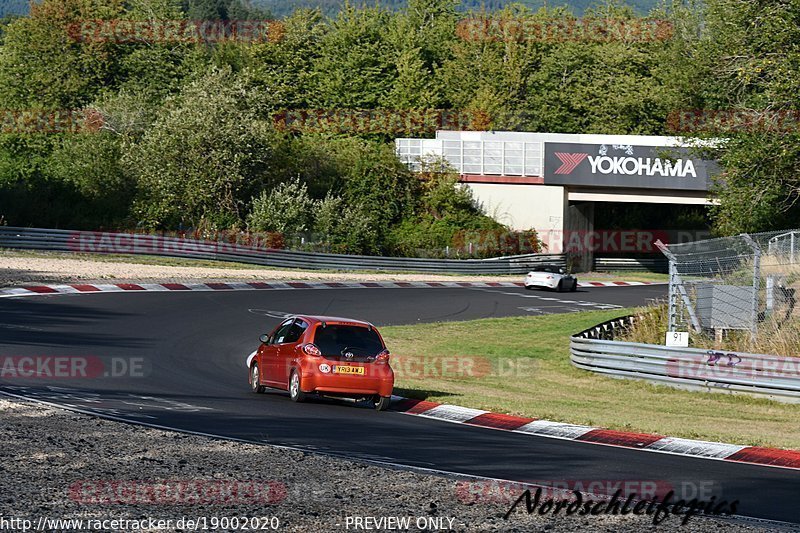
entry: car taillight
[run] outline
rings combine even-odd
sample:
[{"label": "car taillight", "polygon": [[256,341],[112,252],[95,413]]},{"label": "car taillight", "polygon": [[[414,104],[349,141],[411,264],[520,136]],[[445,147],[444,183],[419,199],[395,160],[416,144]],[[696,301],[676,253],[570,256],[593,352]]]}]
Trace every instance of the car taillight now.
[{"label": "car taillight", "polygon": [[379,353],[376,357],[375,362],[379,364],[385,364],[389,362],[390,354],[391,353],[387,350],[383,350],[383,351]]},{"label": "car taillight", "polygon": [[312,343],[309,343],[304,345],[302,349],[304,353],[305,353],[312,356],[322,356],[321,352],[317,346]]}]

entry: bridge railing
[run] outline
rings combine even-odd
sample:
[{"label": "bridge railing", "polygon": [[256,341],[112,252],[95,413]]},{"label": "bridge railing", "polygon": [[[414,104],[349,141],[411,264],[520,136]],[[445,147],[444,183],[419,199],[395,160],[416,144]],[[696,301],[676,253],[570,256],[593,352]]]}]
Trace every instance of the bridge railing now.
[{"label": "bridge railing", "polygon": [[420,169],[420,161],[429,158],[443,158],[461,174],[476,175],[526,176],[537,177],[543,176],[543,142],[465,140],[400,138],[395,140],[397,157],[415,171]]}]

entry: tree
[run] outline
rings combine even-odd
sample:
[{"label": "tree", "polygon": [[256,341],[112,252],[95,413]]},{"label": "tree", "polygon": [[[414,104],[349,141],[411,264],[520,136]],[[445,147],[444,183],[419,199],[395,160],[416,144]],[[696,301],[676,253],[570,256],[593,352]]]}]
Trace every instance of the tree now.
[{"label": "tree", "polygon": [[531,17],[530,11],[521,6],[513,6],[494,14],[484,11],[471,14],[458,30],[458,38],[453,46],[453,56],[444,62],[440,75],[443,81],[445,97],[454,108],[470,111],[477,116],[486,112],[493,120],[491,124],[475,124],[489,129],[503,129],[514,130],[523,128],[526,109],[526,101],[530,83],[529,79],[537,71],[542,51],[542,45],[523,34],[516,34],[512,32],[486,36],[472,29],[481,27],[484,21],[497,21],[500,28],[512,27],[514,23]]},{"label": "tree", "polygon": [[[192,74],[194,69],[207,67],[204,47],[189,43],[163,41],[156,36],[148,40],[126,44],[121,48],[124,52],[119,61],[120,81],[118,92],[140,98],[150,107],[158,107],[168,95],[177,93],[185,79]],[[134,0],[127,4],[125,19],[150,22],[155,29],[165,22],[182,20],[184,16],[178,0]],[[106,89],[106,94],[115,92]]]},{"label": "tree", "polygon": [[[611,4],[587,11],[583,27],[590,28],[596,26],[605,29],[609,34],[608,39],[597,39],[591,31],[583,39],[576,30],[575,38],[545,47],[539,69],[530,77],[530,92],[526,103],[531,118],[529,125],[535,131],[561,131],[569,133],[604,133],[655,135],[664,133],[665,119],[671,109],[673,99],[663,78],[664,74],[661,68],[669,34],[651,20],[651,31],[643,32],[635,29],[647,21],[636,17],[631,9]],[[579,22],[571,17],[558,14],[570,24]],[[549,23],[554,25],[559,21],[550,17]]]},{"label": "tree", "polygon": [[382,234],[379,223],[369,205],[358,203],[354,205],[347,205],[341,197],[329,194],[318,206],[314,227],[318,236],[327,247],[329,252],[372,255],[376,255],[383,252]]},{"label": "tree", "polygon": [[315,71],[309,99],[311,105],[327,109],[372,109],[380,107],[396,76],[391,48],[385,36],[387,27],[390,23],[390,16],[388,12],[378,7],[357,9],[347,2],[335,19],[330,22],[330,30],[321,38],[319,59],[315,64]]},{"label": "tree", "polygon": [[229,69],[213,69],[205,76],[188,84],[177,97],[170,98],[159,117],[140,142],[133,146],[123,157],[124,166],[137,177],[139,194],[134,210],[145,227],[172,227],[182,224],[196,225],[205,220],[222,228],[241,223],[243,207],[259,186],[267,169],[271,151],[271,127],[258,120],[247,105],[251,95]]},{"label": "tree", "polygon": [[[714,187],[721,204],[711,210],[718,233],[729,234],[795,227],[800,216],[800,136],[798,128],[797,96],[800,92],[800,78],[797,74],[800,63],[800,6],[792,2],[741,2],[733,0],[708,0],[697,17],[682,13],[686,21],[682,39],[674,51],[673,63],[688,68],[692,78],[677,77],[685,96],[682,111],[699,111],[697,129],[693,133],[702,138],[726,138],[719,146],[719,157],[724,173]],[[725,119],[737,113],[742,117],[736,124]]]},{"label": "tree", "polygon": [[388,38],[394,50],[394,62],[397,75],[383,106],[398,109],[408,109],[415,108],[430,109],[441,107],[444,103],[441,78],[436,75],[444,62],[452,56],[452,44],[454,40],[458,17],[457,10],[458,0],[410,0],[407,9],[393,16]]},{"label": "tree", "polygon": [[271,12],[266,8],[261,8],[253,5],[247,0],[184,0],[182,8],[189,20],[242,20],[259,18],[266,19],[272,18]]},{"label": "tree", "polygon": [[120,18],[123,13],[123,2],[119,0],[44,0],[32,5],[30,15],[13,21],[5,29],[4,42],[0,52],[0,100],[5,108],[78,109],[92,101],[103,88],[113,88],[118,80],[119,70],[119,50],[112,42],[80,41],[82,25],[92,20]]},{"label": "tree", "polygon": [[48,174],[55,182],[68,186],[80,197],[73,200],[71,216],[68,221],[69,227],[96,229],[100,227],[118,227],[130,224],[130,207],[136,191],[136,182],[120,167],[120,158],[124,139],[108,132],[83,133],[66,137],[63,142],[50,156],[47,167]]},{"label": "tree", "polygon": [[343,178],[343,196],[347,204],[351,206],[361,205],[368,210],[370,217],[382,229],[398,221],[408,214],[413,207],[413,199],[415,183],[415,177],[396,157],[392,144],[379,144],[366,141],[349,145],[352,152],[342,154],[344,160],[349,162]]},{"label": "tree", "polygon": [[458,183],[459,175],[442,160],[423,161],[423,166],[417,177],[418,181],[413,212],[391,230],[387,238],[387,245],[392,254],[411,256],[441,255],[446,247],[453,245],[457,232],[467,230],[501,230],[508,229],[484,214],[477,204],[469,188]]},{"label": "tree", "polygon": [[282,21],[282,33],[265,43],[254,43],[249,49],[249,53],[252,57],[251,65],[244,74],[252,85],[260,88],[262,93],[269,95],[269,101],[264,103],[261,112],[266,114],[276,110],[292,110],[310,107],[313,96],[311,89],[315,84],[316,74],[314,65],[321,53],[321,42],[327,30],[319,11],[303,10]]},{"label": "tree", "polygon": [[261,194],[253,199],[252,208],[247,218],[248,229],[252,231],[259,231],[278,232],[284,234],[303,232],[310,229],[315,203],[309,196],[307,186],[296,178],[290,181],[282,183],[277,187],[268,191],[264,190]]}]

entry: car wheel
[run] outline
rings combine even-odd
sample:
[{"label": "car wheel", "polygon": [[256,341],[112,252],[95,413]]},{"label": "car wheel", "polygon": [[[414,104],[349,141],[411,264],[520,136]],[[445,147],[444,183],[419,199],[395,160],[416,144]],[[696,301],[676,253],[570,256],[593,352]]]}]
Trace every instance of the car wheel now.
[{"label": "car wheel", "polygon": [[388,409],[391,403],[391,396],[383,397],[378,397],[376,396],[373,400],[374,405],[376,410],[380,411],[384,411]]},{"label": "car wheel", "polygon": [[570,292],[576,292],[578,287],[578,282],[576,278],[570,290]]},{"label": "car wheel", "polygon": [[293,370],[290,376],[289,385],[289,391],[291,400],[295,402],[303,402],[307,396],[301,389],[300,374],[295,370]]},{"label": "car wheel", "polygon": [[258,364],[254,363],[251,367],[250,378],[249,380],[252,392],[257,393],[262,393],[265,391],[266,387],[265,387],[259,383],[260,375]]},{"label": "car wheel", "polygon": [[556,288],[557,292],[563,292],[563,280],[560,280]]}]

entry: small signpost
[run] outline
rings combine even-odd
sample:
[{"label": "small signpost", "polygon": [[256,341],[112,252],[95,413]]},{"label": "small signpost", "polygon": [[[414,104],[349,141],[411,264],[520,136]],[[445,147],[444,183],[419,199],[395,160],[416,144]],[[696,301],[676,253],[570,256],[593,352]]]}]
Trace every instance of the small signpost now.
[{"label": "small signpost", "polygon": [[689,336],[688,332],[668,331],[665,337],[665,343],[667,347],[688,347]]}]

